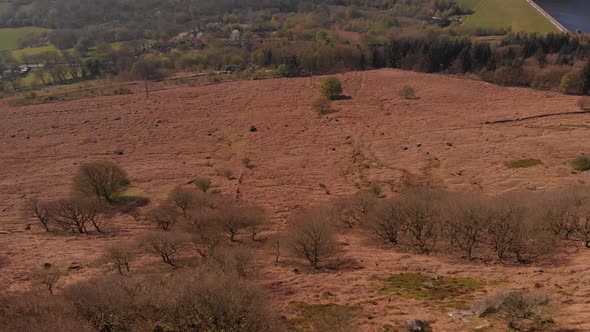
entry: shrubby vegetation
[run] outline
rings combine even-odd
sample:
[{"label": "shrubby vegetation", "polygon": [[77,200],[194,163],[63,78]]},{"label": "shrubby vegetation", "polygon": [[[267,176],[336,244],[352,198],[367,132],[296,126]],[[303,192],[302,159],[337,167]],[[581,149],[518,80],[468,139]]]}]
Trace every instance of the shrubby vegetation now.
[{"label": "shrubby vegetation", "polygon": [[[183,331],[276,331],[284,328],[268,296],[251,282],[260,263],[272,260],[275,264],[295,266],[294,272],[318,273],[341,267],[341,233],[357,232],[364,235],[371,245],[423,255],[446,254],[481,263],[529,264],[543,261],[567,246],[590,247],[590,191],[580,188],[542,193],[522,193],[491,197],[475,193],[454,193],[430,188],[413,188],[401,195],[386,197],[380,190],[362,191],[348,197],[338,198],[328,205],[312,208],[294,216],[283,230],[268,236],[269,222],[261,208],[198,187],[193,182],[172,189],[167,197],[133,219],[153,222],[153,228],[130,241],[123,241],[107,247],[96,264],[105,266],[106,275],[64,286],[67,269],[47,263],[32,275],[42,289],[18,296],[4,296],[0,302],[0,325],[10,329],[25,330],[39,327],[44,320],[49,327],[62,331],[178,330]],[[82,187],[74,186],[73,196],[50,201],[31,200],[26,205],[27,215],[37,221],[44,232],[85,236],[89,234],[117,236],[107,224],[116,213],[129,213],[120,207],[129,200],[120,191],[129,185],[126,173],[115,164],[101,161],[82,165],[73,183],[85,183]],[[452,278],[428,282],[428,276],[410,273],[388,277],[380,293],[396,292],[407,297],[435,299],[475,291],[483,286],[478,280]],[[504,312],[510,322],[528,317],[521,305],[539,305],[533,299],[510,295],[502,299],[501,307],[518,306]],[[339,327],[344,318],[310,315],[310,325],[322,327],[326,318]],[[432,288],[408,291],[406,285],[432,283]],[[115,183],[120,185],[106,187],[117,190],[86,190]],[[260,255],[261,247],[269,248],[269,255]],[[95,179],[109,180],[88,183],[86,176]]]}]

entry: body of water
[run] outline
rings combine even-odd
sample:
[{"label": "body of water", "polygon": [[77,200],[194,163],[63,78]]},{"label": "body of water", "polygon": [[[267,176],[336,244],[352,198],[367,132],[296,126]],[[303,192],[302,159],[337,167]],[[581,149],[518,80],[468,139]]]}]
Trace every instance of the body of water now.
[{"label": "body of water", "polygon": [[579,29],[586,33],[590,33],[590,0],[534,0],[535,2],[570,31],[574,32]]}]

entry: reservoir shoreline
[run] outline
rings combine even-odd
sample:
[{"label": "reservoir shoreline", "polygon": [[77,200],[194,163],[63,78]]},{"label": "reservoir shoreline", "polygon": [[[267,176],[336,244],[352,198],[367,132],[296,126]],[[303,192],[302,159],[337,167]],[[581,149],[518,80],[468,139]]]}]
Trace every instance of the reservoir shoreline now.
[{"label": "reservoir shoreline", "polygon": [[548,13],[536,3],[532,0],[527,0],[528,3],[540,13],[544,16],[561,32],[565,33],[569,32],[569,30],[552,16]]}]

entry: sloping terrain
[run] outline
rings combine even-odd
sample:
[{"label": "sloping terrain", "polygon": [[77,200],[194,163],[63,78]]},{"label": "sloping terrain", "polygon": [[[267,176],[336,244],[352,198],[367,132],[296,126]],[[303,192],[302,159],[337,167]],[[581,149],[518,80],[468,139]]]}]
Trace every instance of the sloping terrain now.
[{"label": "sloping terrain", "polygon": [[[22,216],[23,201],[31,197],[46,199],[68,195],[71,177],[80,163],[100,159],[113,159],[129,173],[133,184],[131,193],[157,200],[164,198],[169,190],[198,176],[209,177],[222,193],[263,206],[272,218],[274,228],[280,229],[301,209],[378,185],[390,196],[410,186],[433,185],[456,191],[482,192],[492,195],[513,191],[560,188],[588,181],[586,174],[573,174],[568,162],[589,150],[590,114],[562,115],[509,123],[481,124],[485,122],[577,110],[575,97],[517,88],[505,88],[463,79],[393,70],[340,74],[346,98],[334,102],[333,113],[321,117],[312,111],[311,104],[317,96],[322,77],[233,82],[199,87],[176,87],[153,93],[149,101],[142,94],[115,96],[16,108],[0,106],[0,232],[0,289],[21,290],[31,286],[30,272],[46,262],[61,266],[78,265],[85,267],[67,277],[66,283],[102,272],[96,260],[107,245],[132,238],[153,226],[124,215],[112,221],[112,231],[103,236],[68,237],[44,234],[37,225],[25,231],[26,224],[34,222]],[[426,301],[375,295],[373,277],[408,271],[435,271],[441,274],[484,279],[490,283],[475,296],[511,288],[532,288],[536,282],[551,291],[559,289],[558,300],[564,303],[555,316],[559,327],[588,331],[590,314],[585,308],[590,289],[589,251],[584,251],[537,266],[512,266],[473,264],[437,255],[423,257],[366,245],[356,234],[343,234],[344,256],[356,261],[350,269],[321,274],[294,274],[292,266],[264,266],[259,282],[268,286],[287,313],[293,302],[319,300],[320,294],[330,292],[334,302],[363,305],[365,317],[361,323],[367,331],[387,323],[396,326],[406,319],[419,316],[430,319],[442,330],[467,328],[463,323],[446,315],[447,308],[430,307]],[[540,159],[543,165],[516,169],[507,167],[505,162],[529,158]],[[420,98],[402,101],[397,94],[403,85],[412,85]],[[236,179],[230,180],[223,176],[223,170],[231,170]],[[243,167],[243,158],[251,159],[252,168]]]}]

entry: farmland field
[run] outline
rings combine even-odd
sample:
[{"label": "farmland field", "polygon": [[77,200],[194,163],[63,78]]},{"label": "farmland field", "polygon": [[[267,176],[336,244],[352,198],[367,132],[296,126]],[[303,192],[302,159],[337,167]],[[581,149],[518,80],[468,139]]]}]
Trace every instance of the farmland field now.
[{"label": "farmland field", "polygon": [[458,3],[464,7],[475,11],[474,15],[468,16],[464,19],[465,27],[472,28],[501,29],[511,26],[513,32],[521,32],[519,31],[545,33],[559,31],[549,21],[524,0],[458,0]]},{"label": "farmland field", "polygon": [[45,46],[32,48],[16,49],[11,51],[11,53],[14,57],[21,60],[23,55],[28,55],[30,56],[42,53],[48,51],[58,51],[58,49],[52,45],[47,45]]},{"label": "farmland field", "polygon": [[30,33],[48,31],[48,29],[41,28],[35,27],[25,27],[23,28],[6,28],[0,29],[0,51],[13,50],[18,48],[18,40],[23,37]]}]

